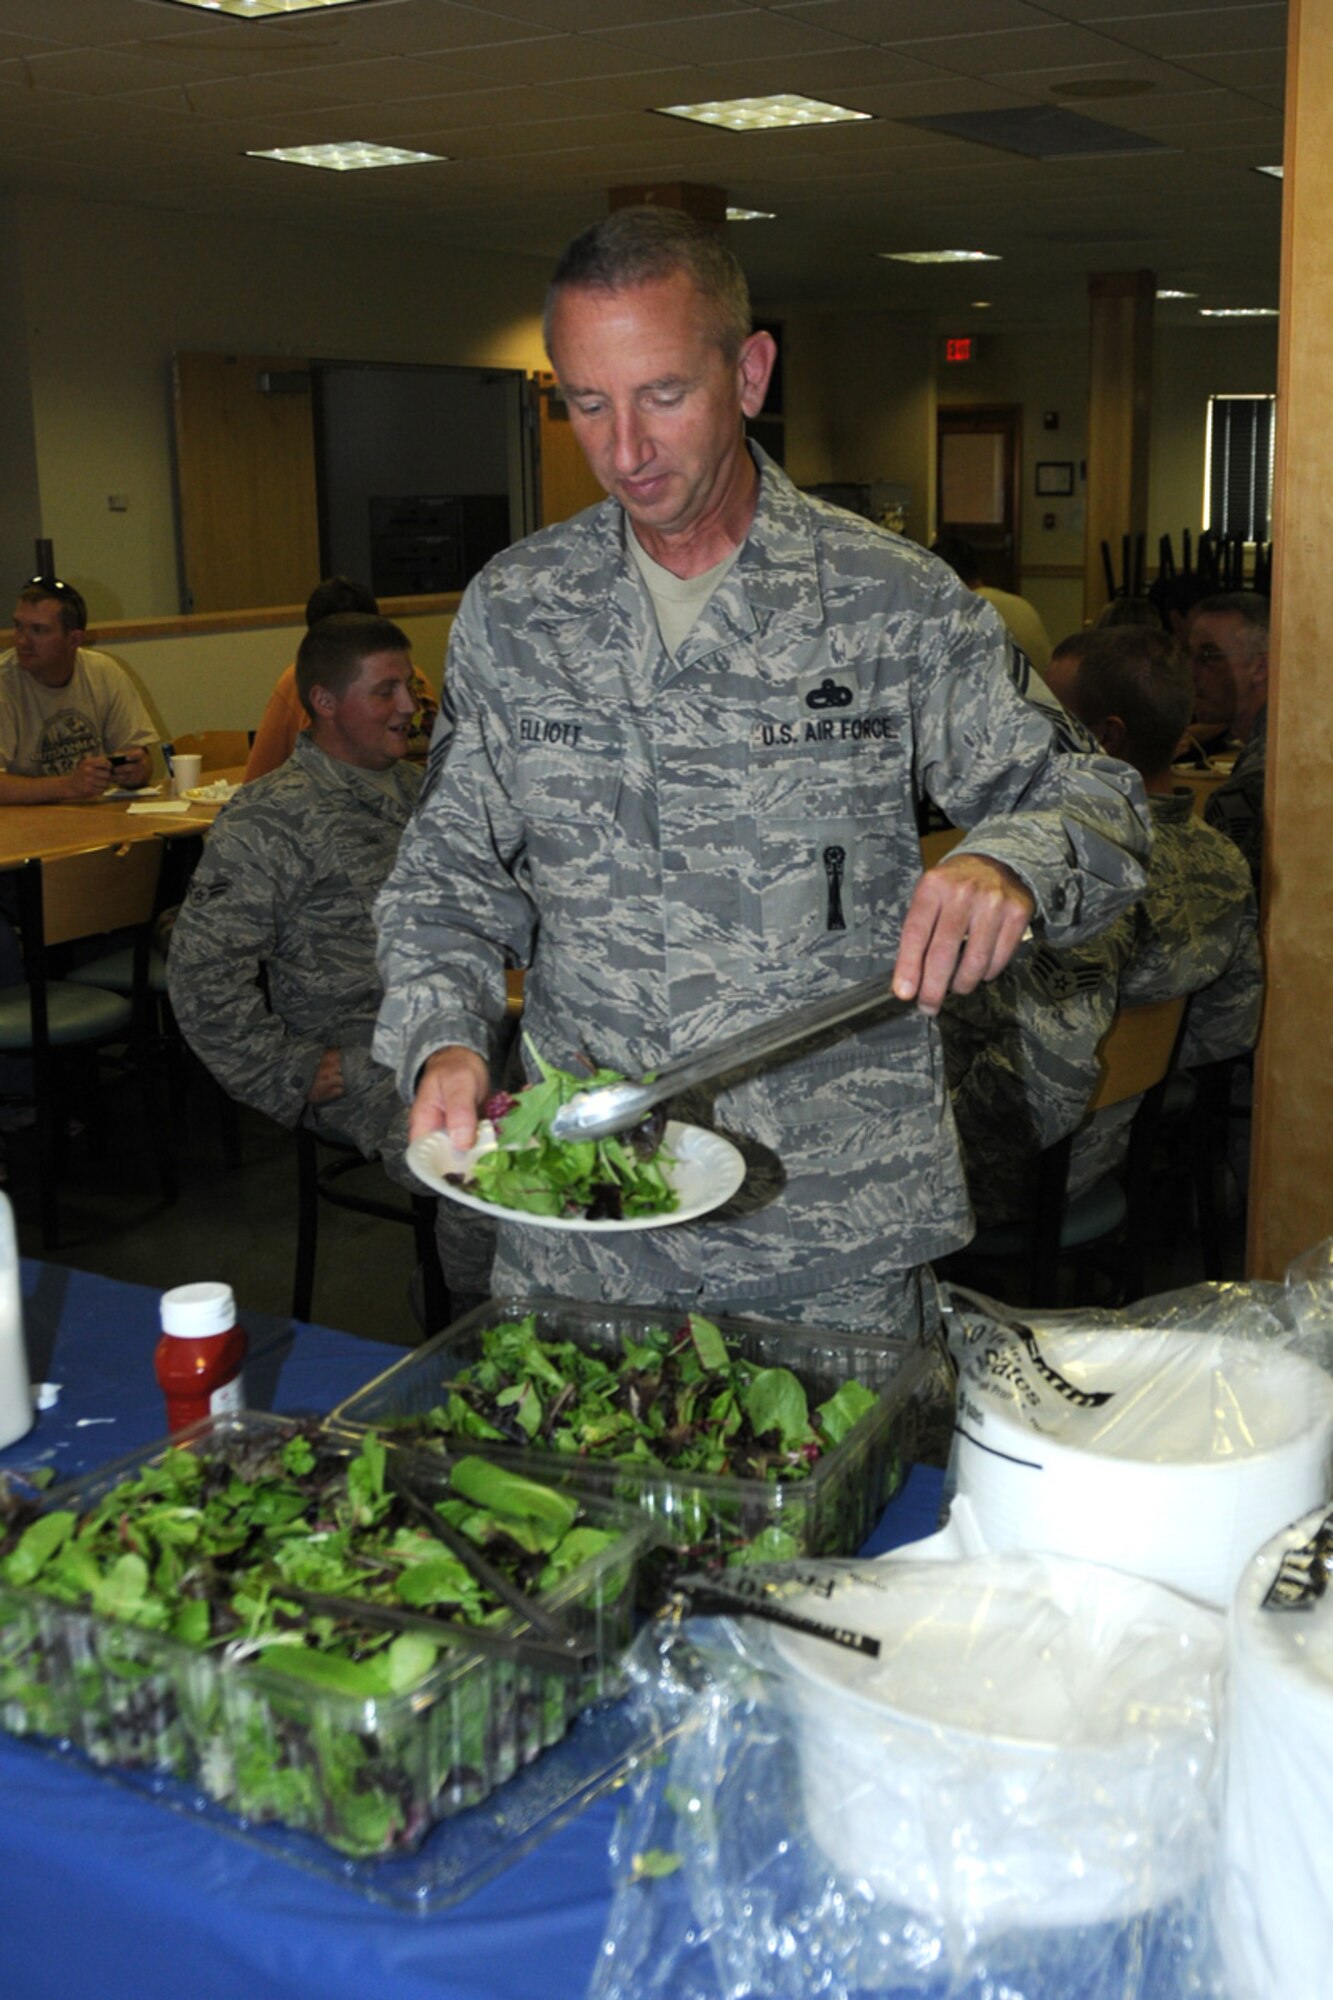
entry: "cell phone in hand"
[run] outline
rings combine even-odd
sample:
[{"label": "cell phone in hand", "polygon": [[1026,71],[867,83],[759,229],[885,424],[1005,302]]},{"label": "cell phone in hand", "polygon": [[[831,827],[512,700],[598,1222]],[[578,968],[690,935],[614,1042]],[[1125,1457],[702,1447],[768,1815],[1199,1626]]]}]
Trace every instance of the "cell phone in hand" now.
[{"label": "cell phone in hand", "polygon": [[137,757],[135,753],[116,753],[109,756],[109,764],[113,770],[137,762]]}]

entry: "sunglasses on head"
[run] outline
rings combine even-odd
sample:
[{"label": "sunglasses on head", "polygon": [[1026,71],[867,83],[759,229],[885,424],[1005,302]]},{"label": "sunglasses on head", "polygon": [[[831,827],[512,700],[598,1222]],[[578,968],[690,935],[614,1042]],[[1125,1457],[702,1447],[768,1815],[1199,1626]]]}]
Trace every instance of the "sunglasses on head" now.
[{"label": "sunglasses on head", "polygon": [[53,576],[40,574],[28,578],[22,588],[25,593],[34,592],[72,606],[76,614],[76,629],[86,629],[87,619],[86,604],[82,595],[76,588]]}]

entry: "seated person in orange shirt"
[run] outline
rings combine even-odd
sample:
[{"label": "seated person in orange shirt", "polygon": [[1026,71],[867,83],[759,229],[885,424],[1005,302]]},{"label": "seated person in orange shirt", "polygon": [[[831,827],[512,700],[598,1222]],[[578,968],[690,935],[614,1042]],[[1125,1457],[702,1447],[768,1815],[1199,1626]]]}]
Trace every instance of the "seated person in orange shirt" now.
[{"label": "seated person in orange shirt", "polygon": [[[280,767],[289,757],[299,733],[308,726],[308,719],[297,692],[294,661],[278,677],[253,740],[243,779],[247,783]],[[336,576],[320,582],[309,598],[304,612],[307,629],[324,618],[349,611],[378,616],[378,602],[367,588],[346,577]],[[424,755],[438,709],[438,700],[423,675],[414,666],[412,688],[420,708],[414,723],[409,756]]]}]

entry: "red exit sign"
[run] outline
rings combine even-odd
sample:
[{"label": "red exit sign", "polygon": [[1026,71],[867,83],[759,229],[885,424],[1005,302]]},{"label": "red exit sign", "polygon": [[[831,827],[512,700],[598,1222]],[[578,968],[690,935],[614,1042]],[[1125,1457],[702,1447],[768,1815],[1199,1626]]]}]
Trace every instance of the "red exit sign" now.
[{"label": "red exit sign", "polygon": [[946,337],[944,344],[944,359],[947,364],[966,364],[975,361],[977,353],[977,344],[975,336]]}]

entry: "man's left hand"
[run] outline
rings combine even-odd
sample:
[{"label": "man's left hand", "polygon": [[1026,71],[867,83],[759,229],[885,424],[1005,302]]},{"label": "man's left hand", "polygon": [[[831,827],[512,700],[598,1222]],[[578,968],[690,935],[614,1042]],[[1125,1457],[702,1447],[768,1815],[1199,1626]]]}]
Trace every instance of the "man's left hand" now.
[{"label": "man's left hand", "polygon": [[151,762],[148,750],[142,746],[135,746],[126,750],[116,752],[115,756],[126,761],[113,763],[111,774],[113,783],[124,789],[140,789],[146,782],[151,772]]},{"label": "man's left hand", "polygon": [[947,992],[970,993],[982,982],[996,977],[1010,961],[1034,912],[1034,900],[1018,876],[1006,865],[977,854],[952,855],[924,874],[917,885],[904,924],[892,981],[893,993],[902,1000],[916,1000],[921,1012],[937,1014]]}]

